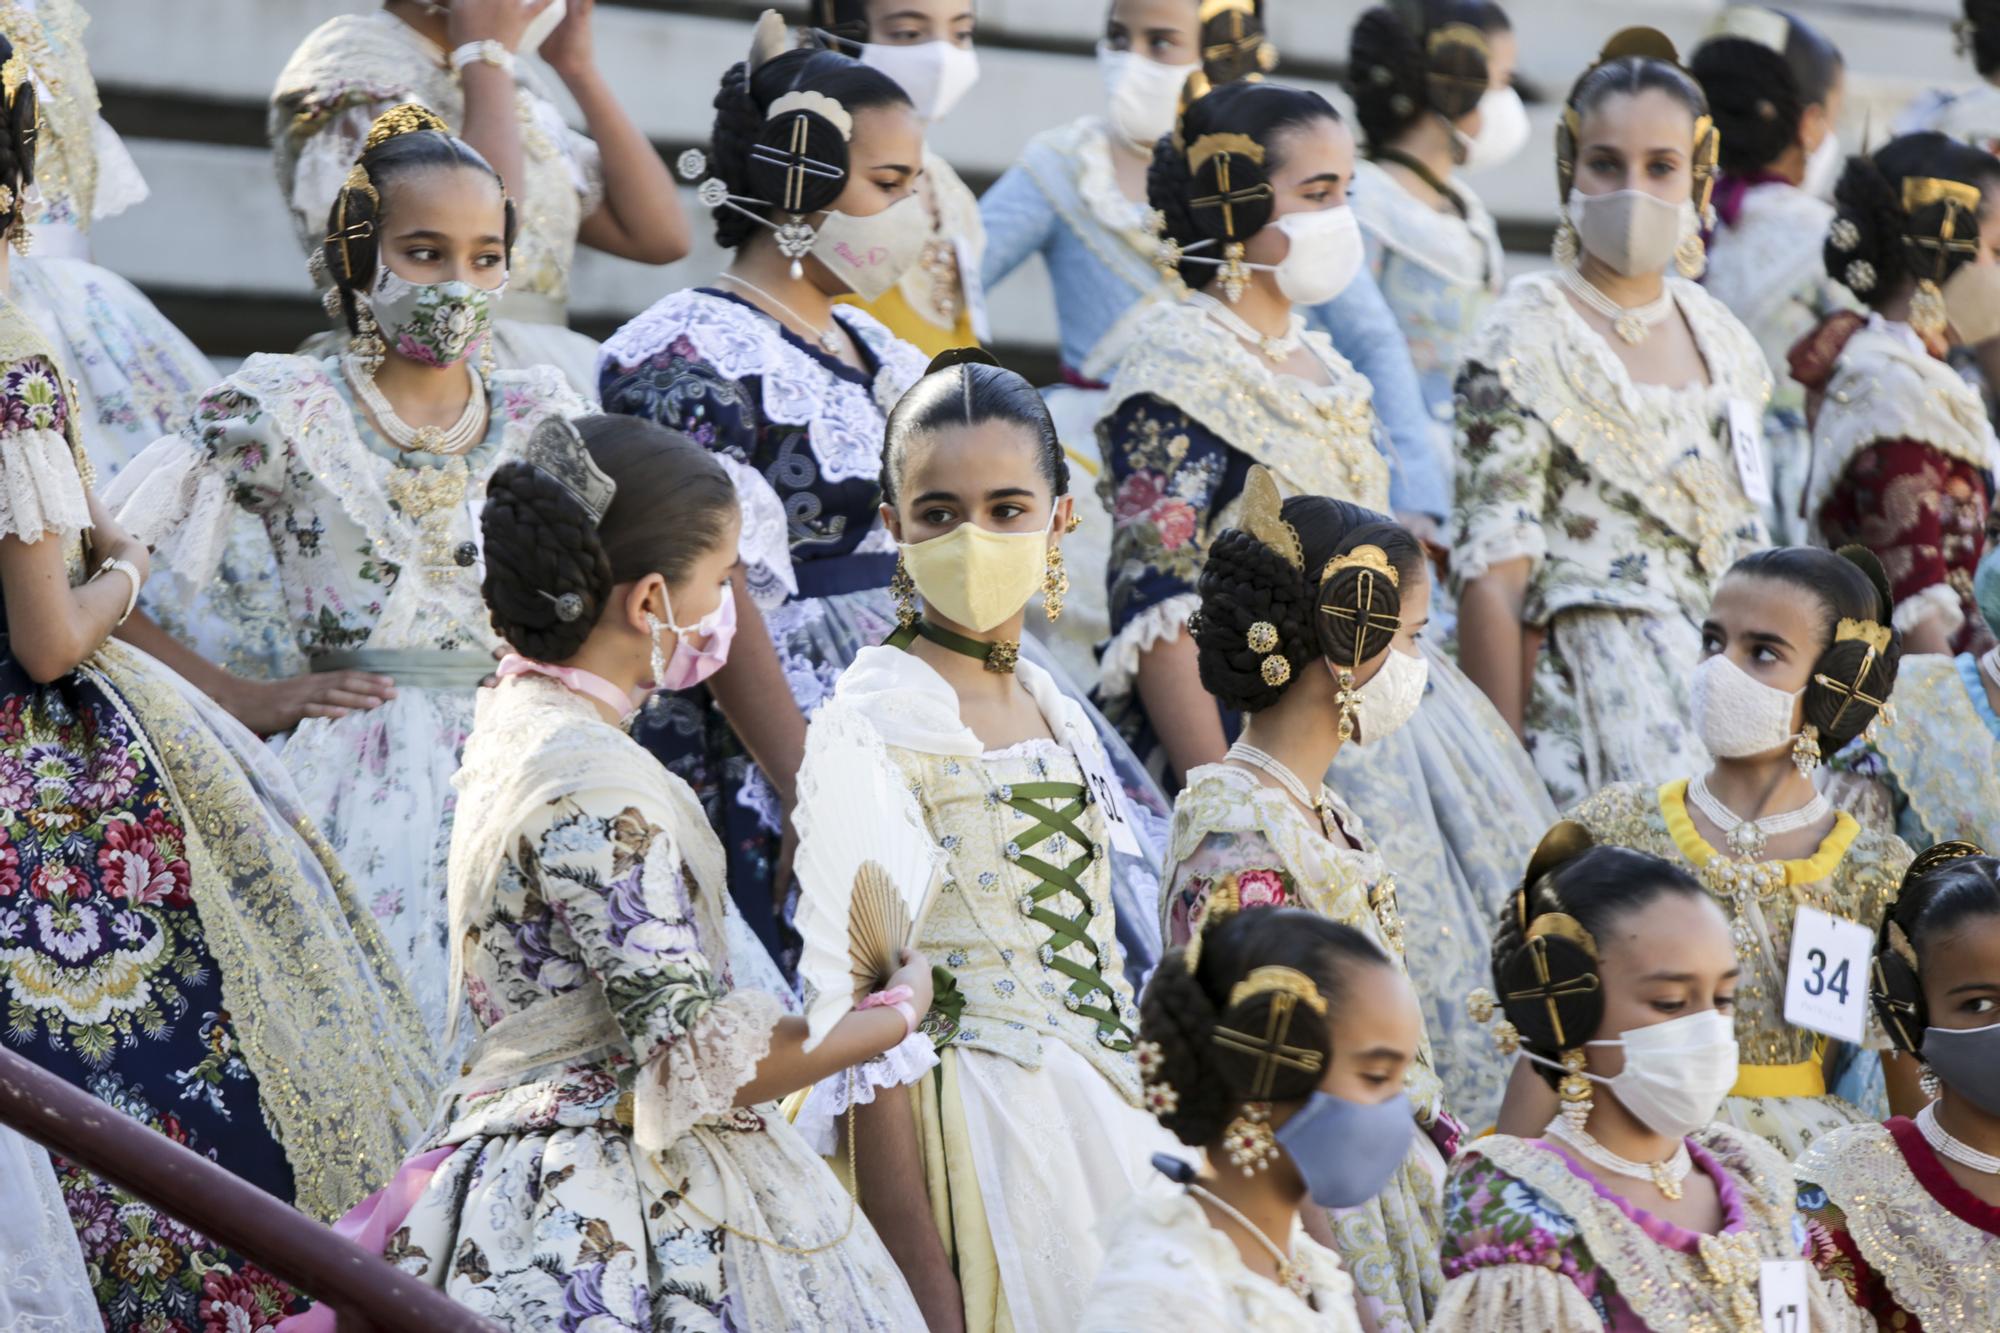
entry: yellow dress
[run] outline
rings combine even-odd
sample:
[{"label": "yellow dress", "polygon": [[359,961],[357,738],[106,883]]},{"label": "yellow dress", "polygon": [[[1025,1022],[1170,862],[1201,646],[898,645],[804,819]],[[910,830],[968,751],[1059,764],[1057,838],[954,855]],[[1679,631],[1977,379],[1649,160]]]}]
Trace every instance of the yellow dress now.
[{"label": "yellow dress", "polygon": [[[1736,1034],[1744,1056],[1737,1083],[1717,1119],[1763,1137],[1791,1159],[1826,1131],[1866,1119],[1855,1106],[1828,1092],[1823,1066],[1825,1038],[1783,1021],[1785,977],[1790,956],[1792,925],[1799,907],[1808,906],[1873,928],[1895,895],[1911,853],[1901,839],[1882,829],[1862,826],[1848,812],[1837,813],[1835,825],[1811,858],[1764,862],[1737,861],[1711,848],[1695,829],[1686,806],[1687,779],[1657,787],[1622,782],[1599,790],[1571,813],[1601,842],[1632,848],[1678,863],[1692,872],[1728,912],[1744,971],[1736,995]],[[1878,1051],[1889,1045],[1871,1017],[1865,1046]]]}]

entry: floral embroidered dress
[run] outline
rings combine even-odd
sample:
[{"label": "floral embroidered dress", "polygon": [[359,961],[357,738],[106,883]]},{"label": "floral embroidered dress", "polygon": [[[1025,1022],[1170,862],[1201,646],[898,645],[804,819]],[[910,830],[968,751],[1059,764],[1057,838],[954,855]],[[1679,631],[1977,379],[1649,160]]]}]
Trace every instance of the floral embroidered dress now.
[{"label": "floral embroidered dress", "polygon": [[[1294,906],[1315,912],[1366,934],[1402,970],[1411,971],[1404,947],[1409,918],[1398,911],[1396,878],[1352,811],[1331,789],[1321,787],[1343,831],[1342,843],[1329,839],[1282,791],[1260,784],[1255,775],[1231,764],[1196,767],[1176,804],[1166,888],[1162,898],[1163,937],[1169,948],[1185,944],[1213,889],[1233,877],[1242,907]],[[1422,1329],[1442,1285],[1437,1263],[1439,1185],[1461,1130],[1445,1109],[1444,1086],[1435,1070],[1428,1022],[1434,1005],[1425,997],[1426,1033],[1406,1081],[1416,1113],[1408,1159],[1384,1191],[1368,1204],[1332,1214],[1337,1249],[1356,1286],[1356,1298],[1363,1320],[1374,1333]]]},{"label": "floral embroidered dress", "polygon": [[[1266,362],[1203,313],[1204,295],[1183,304],[1158,308],[1119,371],[1099,431],[1109,465],[1105,485],[1114,519],[1110,604],[1116,633],[1104,654],[1100,691],[1106,710],[1142,754],[1165,769],[1135,685],[1140,652],[1183,633],[1210,540],[1234,522],[1244,479],[1253,461],[1272,469],[1286,494],[1325,495],[1385,510],[1387,467],[1376,449],[1368,386],[1317,332],[1304,338],[1334,377],[1329,387],[1274,373]],[[1431,680],[1424,703],[1405,727],[1375,745],[1344,747],[1327,778],[1383,842],[1383,854],[1405,885],[1407,919],[1414,934],[1411,964],[1455,1110],[1481,1126],[1495,1117],[1507,1070],[1488,1037],[1466,1019],[1459,999],[1486,978],[1490,924],[1554,812],[1530,759],[1486,698],[1435,645],[1422,642]],[[1225,712],[1224,730],[1233,734],[1239,721]]]},{"label": "floral embroidered dress", "polygon": [[[1787,1163],[1765,1143],[1722,1125],[1711,1125],[1685,1140],[1695,1168],[1710,1178],[1722,1203],[1723,1225],[1715,1234],[1700,1234],[1632,1205],[1581,1161],[1550,1140],[1494,1135],[1475,1141],[1455,1160],[1445,1194],[1445,1295],[1431,1326],[1433,1333],[1541,1333],[1602,1328],[1611,1333],[1751,1333],[1760,1328],[1759,1289],[1762,1261],[1798,1259],[1807,1253]],[[1808,1316],[1814,1333],[1858,1332],[1867,1325],[1830,1282],[1808,1279]]]},{"label": "floral embroidered dress", "polygon": [[[1873,928],[1893,900],[1912,853],[1898,837],[1843,812],[1811,858],[1782,861],[1738,861],[1711,848],[1695,828],[1686,805],[1686,779],[1659,787],[1618,783],[1595,794],[1570,813],[1600,842],[1634,849],[1680,864],[1697,877],[1732,919],[1732,931],[1743,970],[1736,994],[1735,1028],[1743,1060],[1736,1086],[1719,1113],[1721,1121],[1765,1138],[1790,1160],[1823,1133],[1863,1118],[1856,1106],[1829,1092],[1824,1068],[1824,1039],[1784,1021],[1785,978],[1792,950],[1792,924],[1802,905]],[[1889,1046],[1871,1013],[1865,1047],[1879,1051]]]},{"label": "floral embroidered dress", "polygon": [[[309,256],[319,250],[330,208],[377,115],[400,103],[421,102],[460,134],[466,117],[462,76],[450,67],[446,50],[380,6],[368,13],[336,15],[307,36],[281,71],[271,96],[268,131],[277,179],[302,248]],[[510,251],[508,290],[496,310],[494,351],[498,365],[510,368],[556,365],[578,393],[594,394],[596,343],[566,326],[569,286],[580,225],[602,205],[605,187],[600,153],[594,142],[566,125],[545,76],[525,57],[514,71],[524,179],[507,183],[518,207],[518,231]]]},{"label": "floral embroidered dress", "polygon": [[[896,563],[895,544],[880,521],[882,448],[887,412],[924,371],[924,356],[856,306],[836,306],[835,314],[871,363],[866,373],[842,363],[735,295],[695,288],[668,296],[622,328],[604,347],[600,394],[607,410],[643,417],[683,432],[715,453],[733,479],[744,518],[739,548],[749,592],[761,611],[799,711],[811,718],[860,649],[883,642],[898,624],[888,585]],[[730,858],[730,891],[774,956],[787,957],[784,887],[771,884],[780,842],[780,807],[776,792],[750,758],[705,688],[653,697],[633,734],[700,794]],[[1163,830],[1167,805],[1141,768],[1097,719],[1138,819]],[[1125,940],[1140,966],[1148,965],[1156,950],[1143,935]],[[1149,886],[1129,909],[1134,920],[1150,920],[1156,902]],[[1046,659],[1046,651],[1030,637],[1022,645],[1022,657]],[[1119,883],[1151,886],[1150,876],[1133,873]]]},{"label": "floral embroidered dress", "polygon": [[[429,1103],[423,1030],[367,915],[277,763],[249,733],[153,659],[111,638],[66,677],[40,686],[7,650],[0,606],[0,985],[8,995],[7,1048],[320,1219],[336,1217],[394,1163]],[[260,1327],[292,1306],[293,1294],[272,1276],[79,1167],[58,1161],[58,1176],[104,1324],[115,1333],[161,1328]],[[72,583],[84,578],[88,463],[48,346],[16,306],[0,306],[0,535],[62,542]],[[13,1266],[23,1217],[0,1221]]]},{"label": "floral embroidered dress", "polygon": [[977,197],[942,157],[927,148],[916,192],[932,220],[932,229],[918,260],[887,293],[871,303],[851,294],[836,298],[839,303],[856,305],[869,312],[898,338],[914,346],[928,359],[950,348],[974,346],[989,337],[979,271],[986,243]]},{"label": "floral embroidered dress", "polygon": [[1822,249],[1834,212],[1832,205],[1783,180],[1767,179],[1731,187],[1725,175],[1717,200],[1720,221],[1708,246],[1708,262],[1702,285],[1744,324],[1762,349],[1773,388],[1764,415],[1763,448],[1774,500],[1761,511],[1775,544],[1805,544],[1809,526],[1800,509],[1813,463],[1811,431],[1806,420],[1806,387],[1790,377],[1788,356],[1793,346],[1832,314],[1858,308],[1854,296],[1826,273]]},{"label": "floral embroidered dress", "polygon": [[1708,383],[1676,387],[1636,384],[1604,338],[1582,320],[1553,272],[1516,278],[1463,350],[1458,390],[1457,499],[1452,579],[1458,590],[1501,563],[1524,557],[1530,566],[1524,609],[1526,627],[1542,636],[1524,721],[1529,750],[1557,805],[1565,808],[1604,784],[1702,769],[1708,759],[1689,721],[1689,682],[1700,654],[1699,630],[1718,580],[1738,557],[1768,544],[1764,527],[1739,478],[1726,423],[1732,401],[1753,420],[1762,414],[1770,377],[1754,338],[1719,302],[1691,282],[1665,279],[1707,365]]},{"label": "floral embroidered dress", "polygon": [[1335,1254],[1317,1242],[1295,1221],[1288,1247],[1294,1265],[1302,1269],[1312,1289],[1312,1305],[1246,1265],[1234,1240],[1210,1222],[1200,1204],[1185,1190],[1159,1181],[1150,1183],[1107,1228],[1108,1248],[1077,1333],[1150,1333],[1171,1328],[1182,1333],[1227,1333],[1253,1329],[1261,1333],[1362,1333],[1355,1307],[1354,1285]]},{"label": "floral embroidered dress", "polygon": [[1910,1333],[2000,1328],[2000,1209],[1979,1199],[1954,1179],[1913,1120],[1897,1117],[1884,1123],[1846,1126],[1817,1141],[1795,1164],[1798,1209],[1805,1217],[1810,1256],[1822,1275],[1836,1282],[1879,1329]]},{"label": "floral embroidered dress", "polygon": [[518,453],[541,419],[584,412],[585,404],[552,366],[492,374],[488,431],[477,445],[458,458],[399,450],[380,438],[358,409],[338,360],[259,354],[207,394],[183,434],[161,439],[127,470],[110,494],[127,528],[154,548],[158,596],[184,599],[212,579],[233,512],[246,511],[262,521],[298,646],[314,671],[355,669],[385,674],[397,682],[397,697],[371,710],[304,720],[291,731],[280,752],[307,806],[373,913],[434,1037],[445,1030],[446,944],[443,887],[454,800],[450,784],[472,717],[474,690],[492,670],[497,641],[481,599],[477,512],[494,467]]},{"label": "floral embroidered dress", "polygon": [[1983,847],[2000,847],[2000,716],[1992,707],[1979,659],[1968,653],[1954,657],[1927,653],[1902,658],[1894,691],[1895,724],[1881,729],[1875,742],[1855,742],[1832,762],[1838,771],[1828,783],[1828,793],[1866,822],[1880,819],[1917,852],[1943,841],[1962,840]]},{"label": "floral embroidered dress", "polygon": [[1873,316],[1846,342],[1835,365],[1814,428],[1815,465],[1806,500],[1816,541],[1827,545],[1862,544],[1882,559],[1895,598],[1894,625],[1905,633],[1935,614],[1956,651],[1983,651],[1993,640],[1974,600],[1972,578],[1984,546],[1984,532],[2000,451],[1979,394],[1947,364],[1931,356],[1908,326]]},{"label": "floral embroidered dress", "polygon": [[736,1096],[767,1054],[782,1007],[771,993],[734,984],[726,938],[724,856],[693,793],[583,700],[547,678],[522,676],[483,693],[459,782],[468,815],[454,833],[450,879],[454,946],[481,1037],[414,1169],[429,1176],[420,1198],[389,1239],[385,1258],[513,1333],[656,1333],[660,1330],[895,1333],[923,1326],[905,1283],[869,1223],[772,1102],[739,1107]]},{"label": "floral embroidered dress", "polygon": [[865,1069],[863,1084],[819,1096],[800,1118],[828,1119],[851,1099],[872,1100],[873,1086],[913,1083],[930,1203],[962,1290],[967,1329],[1060,1333],[1073,1329],[1104,1252],[1100,1228],[1150,1176],[1154,1151],[1188,1155],[1139,1104],[1140,1084],[1131,1046],[1139,1022],[1118,944],[1125,907],[1112,893],[1117,864],[1106,812],[1091,796],[1085,774],[1107,772],[1106,756],[1087,712],[1045,671],[1023,660],[1016,677],[1039,709],[1052,736],[989,752],[961,719],[956,692],[929,664],[895,646],[863,649],[811,724],[797,810],[802,846],[816,835],[823,794],[860,774],[889,771],[911,800],[881,818],[905,822],[938,848],[945,878],[919,932],[917,946],[950,977],[925,1024],[939,1051],[938,1068]]}]

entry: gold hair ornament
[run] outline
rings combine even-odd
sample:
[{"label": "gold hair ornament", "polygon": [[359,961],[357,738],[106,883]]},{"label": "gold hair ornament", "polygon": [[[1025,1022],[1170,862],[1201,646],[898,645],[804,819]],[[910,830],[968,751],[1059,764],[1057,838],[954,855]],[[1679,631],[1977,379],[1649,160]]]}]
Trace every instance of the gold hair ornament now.
[{"label": "gold hair ornament", "polygon": [[1709,29],[1709,38],[1730,37],[1746,40],[1769,49],[1782,57],[1785,53],[1791,30],[1789,21],[1781,13],[1752,5],[1738,4],[1725,9]]},{"label": "gold hair ornament", "polygon": [[375,119],[364,142],[362,155],[372,152],[391,139],[404,134],[431,131],[449,134],[450,130],[445,121],[430,109],[420,104],[412,102],[400,104],[383,113]]},{"label": "gold hair ornament", "polygon": [[11,111],[20,89],[30,81],[30,71],[24,53],[17,48],[0,67],[0,94],[4,94],[5,106]]},{"label": "gold hair ornament", "polygon": [[844,140],[852,141],[853,117],[839,101],[826,94],[812,90],[795,90],[781,95],[772,102],[766,112],[767,121],[792,112],[804,112],[820,116],[836,128]]},{"label": "gold hair ornament", "polygon": [[1287,993],[1323,1017],[1329,1012],[1327,1002],[1311,978],[1293,968],[1273,965],[1255,968],[1231,989],[1225,1008],[1230,1009],[1264,994]]},{"label": "gold hair ornament", "polygon": [[1322,584],[1343,569],[1357,567],[1368,569],[1388,579],[1392,586],[1400,587],[1400,574],[1389,561],[1383,549],[1371,544],[1364,544],[1347,553],[1332,558],[1322,570],[1321,579]]},{"label": "gold hair ornament", "polygon": [[[1201,0],[1197,17],[1203,40],[1200,54],[1203,76],[1212,69],[1226,81],[1233,79],[1256,81],[1276,68],[1278,52],[1268,40],[1256,11],[1256,0]],[[1207,30],[1213,22],[1219,29],[1211,35]]]},{"label": "gold hair ornament", "polygon": [[1838,622],[1835,635],[1835,642],[1859,641],[1866,644],[1877,652],[1887,652],[1892,640],[1892,631],[1890,627],[1871,620],[1844,618]]},{"label": "gold hair ornament", "polygon": [[1246,477],[1240,514],[1240,525],[1243,530],[1284,559],[1294,570],[1303,570],[1302,544],[1296,530],[1282,516],[1282,498],[1273,473],[1262,464],[1252,464]]},{"label": "gold hair ornament", "polygon": [[1229,1010],[1236,1008],[1236,996],[1262,974],[1289,973],[1311,993],[1308,999],[1293,983],[1269,978],[1245,998],[1253,998],[1269,993],[1272,997],[1261,1032],[1250,1032],[1218,1024],[1211,1034],[1212,1043],[1226,1050],[1252,1057],[1256,1060],[1245,1101],[1269,1101],[1280,1071],[1287,1068],[1310,1074],[1321,1072],[1326,1054],[1320,1048],[1289,1043],[1289,1030],[1298,1005],[1303,1002],[1323,1013],[1324,1000],[1309,980],[1289,968],[1269,967],[1256,970],[1233,990]]}]

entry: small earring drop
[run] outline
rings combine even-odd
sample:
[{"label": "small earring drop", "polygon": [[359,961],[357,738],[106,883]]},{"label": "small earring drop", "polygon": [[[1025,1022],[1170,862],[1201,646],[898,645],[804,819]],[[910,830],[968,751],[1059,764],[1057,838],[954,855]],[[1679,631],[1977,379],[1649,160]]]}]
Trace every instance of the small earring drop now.
[{"label": "small earring drop", "polygon": [[1707,261],[1706,248],[1697,230],[1681,240],[1675,251],[1675,266],[1681,276],[1690,280],[1698,279],[1705,270]]},{"label": "small earring drop", "polygon": [[1343,742],[1351,740],[1355,731],[1355,723],[1360,696],[1351,670],[1343,669],[1337,675],[1338,690],[1337,701],[1339,709],[1338,722],[1338,735]]},{"label": "small earring drop", "polygon": [[1047,551],[1043,587],[1045,616],[1050,623],[1056,622],[1062,613],[1065,596],[1071,587],[1060,546],[1051,546]]},{"label": "small earring drop", "polygon": [[1561,1114],[1566,1126],[1577,1132],[1583,1131],[1589,1115],[1594,1105],[1590,1081],[1584,1072],[1587,1056],[1580,1046],[1561,1053],[1561,1063],[1565,1073],[1558,1086],[1558,1092],[1562,1102]]},{"label": "small earring drop", "polygon": [[496,362],[494,350],[494,334],[489,331],[482,341],[478,364],[478,372],[482,381],[490,383],[496,368]]},{"label": "small earring drop", "polygon": [[668,658],[661,637],[667,627],[648,610],[645,614],[651,640],[651,659],[650,666],[654,687],[660,687],[667,673]]},{"label": "small earring drop", "polygon": [[1804,727],[1795,740],[1792,749],[1792,760],[1800,775],[1809,778],[1820,765],[1822,758],[1822,752],[1818,740],[1818,732],[1816,726],[1809,724]]},{"label": "small earring drop", "polygon": [[1572,268],[1576,266],[1580,258],[1580,248],[1579,235],[1572,224],[1566,216],[1559,223],[1555,232],[1551,248],[1551,258],[1559,267]]},{"label": "small earring drop", "polygon": [[350,350],[366,377],[372,380],[378,372],[386,357],[386,348],[371,308],[366,301],[357,297],[356,306],[360,332],[350,340]]},{"label": "small earring drop", "polygon": [[1947,322],[1947,311],[1940,287],[1933,279],[1925,278],[1919,282],[1911,301],[1908,323],[1922,337],[1933,338],[1942,334]]}]

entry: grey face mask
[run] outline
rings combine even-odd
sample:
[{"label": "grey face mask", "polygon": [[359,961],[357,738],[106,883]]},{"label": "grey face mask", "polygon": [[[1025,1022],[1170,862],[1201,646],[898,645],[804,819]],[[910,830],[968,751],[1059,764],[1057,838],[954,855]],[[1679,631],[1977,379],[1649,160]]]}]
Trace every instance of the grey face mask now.
[{"label": "grey face mask", "polygon": [[1962,1096],[1988,1115],[2000,1116],[2000,1024],[1973,1029],[1927,1028],[1920,1055],[1954,1095]]},{"label": "grey face mask", "polygon": [[1304,1105],[1275,1131],[1275,1137],[1305,1181],[1310,1199],[1324,1208],[1342,1208],[1362,1205],[1385,1189],[1407,1157],[1415,1132],[1414,1111],[1406,1094],[1400,1093],[1381,1103],[1361,1104],[1316,1090]]}]

